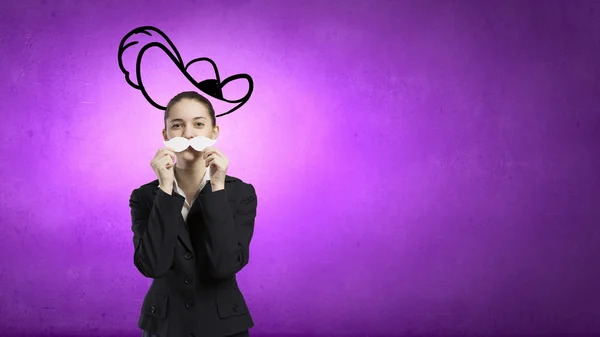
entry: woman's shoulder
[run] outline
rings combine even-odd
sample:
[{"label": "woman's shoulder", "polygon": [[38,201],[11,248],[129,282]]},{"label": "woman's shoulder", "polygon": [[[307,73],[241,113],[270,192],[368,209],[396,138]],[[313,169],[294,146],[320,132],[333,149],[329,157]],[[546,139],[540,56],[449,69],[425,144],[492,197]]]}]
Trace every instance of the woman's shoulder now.
[{"label": "woman's shoulder", "polygon": [[158,179],[155,179],[155,180],[145,183],[134,189],[138,190],[153,189],[151,188],[158,187],[159,185],[159,183]]},{"label": "woman's shoulder", "polygon": [[139,199],[141,196],[155,194],[157,189],[159,188],[159,183],[158,179],[154,180],[143,184],[138,187],[133,188],[131,192],[131,196],[132,200],[134,198]]},{"label": "woman's shoulder", "polygon": [[226,175],[225,182],[225,188],[235,191],[233,192],[242,196],[251,195],[255,194],[255,190],[252,184],[246,181],[245,181],[238,177]]}]

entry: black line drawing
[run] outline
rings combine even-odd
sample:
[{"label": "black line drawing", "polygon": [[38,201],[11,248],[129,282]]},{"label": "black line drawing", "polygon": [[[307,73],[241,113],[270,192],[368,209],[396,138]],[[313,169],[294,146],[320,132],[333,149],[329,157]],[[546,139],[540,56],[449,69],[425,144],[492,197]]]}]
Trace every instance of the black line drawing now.
[{"label": "black line drawing", "polygon": [[[167,36],[163,32],[156,28],[151,26],[143,26],[134,29],[124,36],[120,44],[118,51],[118,60],[121,71],[125,74],[125,78],[128,84],[134,88],[140,90],[149,103],[159,110],[166,110],[166,106],[163,106],[155,102],[148,94],[143,84],[141,73],[141,61],[144,54],[147,50],[153,47],[157,47],[164,51],[171,59],[183,74],[197,89],[214,98],[229,103],[240,103],[226,112],[214,115],[220,117],[229,114],[238,109],[248,101],[253,90],[253,80],[249,75],[244,73],[235,75],[228,77],[221,81],[217,67],[214,61],[207,57],[202,57],[194,59],[185,65],[180,55],[175,46]],[[168,47],[160,42],[156,41],[145,44],[138,53],[135,72],[136,77],[133,81],[130,76],[130,72],[124,67],[122,57],[124,52],[130,47],[139,43],[136,39],[136,34],[144,34],[150,36],[156,36],[152,33],[158,34],[167,42]],[[246,79],[249,85],[248,92],[241,98],[237,100],[228,100],[223,97],[222,89],[227,83],[239,79]],[[208,61],[212,66],[215,73],[215,78],[196,81],[187,71],[189,66],[199,61]]]}]

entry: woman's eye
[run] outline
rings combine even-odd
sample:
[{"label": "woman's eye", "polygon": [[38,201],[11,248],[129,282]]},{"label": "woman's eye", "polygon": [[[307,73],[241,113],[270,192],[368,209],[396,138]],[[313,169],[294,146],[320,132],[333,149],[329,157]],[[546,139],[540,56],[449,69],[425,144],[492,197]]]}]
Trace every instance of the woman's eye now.
[{"label": "woman's eye", "polygon": [[[172,127],[173,128],[179,127],[181,125],[179,124],[173,124]],[[201,126],[204,125],[203,123],[199,122],[196,124]]]}]

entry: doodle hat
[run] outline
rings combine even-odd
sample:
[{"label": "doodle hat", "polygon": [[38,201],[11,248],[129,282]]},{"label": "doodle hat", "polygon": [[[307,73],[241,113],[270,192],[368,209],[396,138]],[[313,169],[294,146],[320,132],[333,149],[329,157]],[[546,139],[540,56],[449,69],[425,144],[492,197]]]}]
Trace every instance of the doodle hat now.
[{"label": "doodle hat", "polygon": [[[144,86],[141,73],[141,62],[145,52],[153,47],[157,47],[164,51],[174,63],[181,72],[194,87],[203,93],[211,97],[220,101],[230,103],[233,107],[223,113],[216,114],[215,118],[229,114],[238,109],[247,102],[250,97],[253,90],[253,79],[247,74],[238,74],[228,77],[221,81],[217,67],[214,61],[207,57],[196,58],[184,65],[184,63],[178,51],[172,42],[163,32],[156,28],[151,26],[142,26],[134,29],[124,36],[120,44],[118,51],[118,60],[121,71],[125,74],[125,78],[128,84],[134,88],[140,90],[148,102],[157,109],[166,110],[166,105],[161,105],[151,98]],[[223,97],[223,88],[227,84],[240,79],[244,79],[248,81],[248,89],[247,93],[237,100],[230,100]],[[209,63],[214,71],[214,78],[209,78],[198,81],[188,71],[190,66],[200,62]],[[123,56],[124,52],[136,45],[141,48],[139,49],[136,60],[136,67],[130,72],[124,65]],[[147,41],[142,41],[144,37],[149,37]]]}]

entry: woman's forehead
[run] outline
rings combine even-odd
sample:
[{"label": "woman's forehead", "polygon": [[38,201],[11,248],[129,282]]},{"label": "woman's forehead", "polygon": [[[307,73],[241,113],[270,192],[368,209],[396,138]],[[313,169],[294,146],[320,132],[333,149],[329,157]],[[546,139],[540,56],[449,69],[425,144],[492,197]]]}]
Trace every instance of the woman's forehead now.
[{"label": "woman's forehead", "polygon": [[190,100],[183,100],[173,105],[169,112],[170,119],[181,118],[187,118],[189,119],[197,117],[209,117],[209,112],[205,105],[199,102],[194,101]]}]

